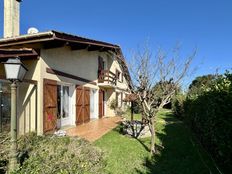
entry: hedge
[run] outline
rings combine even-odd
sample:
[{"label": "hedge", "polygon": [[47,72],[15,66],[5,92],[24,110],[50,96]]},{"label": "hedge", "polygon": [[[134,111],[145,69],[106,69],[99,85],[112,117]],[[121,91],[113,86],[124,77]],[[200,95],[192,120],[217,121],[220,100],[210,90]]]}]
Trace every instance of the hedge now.
[{"label": "hedge", "polygon": [[189,97],[184,101],[183,108],[184,115],[185,119],[197,136],[203,145],[222,168],[226,173],[232,170],[232,115],[232,74],[226,73],[223,77],[219,77],[214,87],[209,90],[201,92],[201,94],[196,97]]}]

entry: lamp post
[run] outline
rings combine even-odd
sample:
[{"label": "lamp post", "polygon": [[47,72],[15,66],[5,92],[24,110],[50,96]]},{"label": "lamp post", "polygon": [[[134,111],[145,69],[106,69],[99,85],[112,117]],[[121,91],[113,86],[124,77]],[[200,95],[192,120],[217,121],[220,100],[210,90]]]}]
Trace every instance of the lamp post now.
[{"label": "lamp post", "polygon": [[12,171],[16,169],[17,163],[17,82],[21,82],[25,76],[26,72],[27,72],[27,68],[23,65],[19,59],[20,58],[11,58],[6,62],[4,64],[6,76],[6,79],[11,81],[11,144],[9,160],[9,171]]}]

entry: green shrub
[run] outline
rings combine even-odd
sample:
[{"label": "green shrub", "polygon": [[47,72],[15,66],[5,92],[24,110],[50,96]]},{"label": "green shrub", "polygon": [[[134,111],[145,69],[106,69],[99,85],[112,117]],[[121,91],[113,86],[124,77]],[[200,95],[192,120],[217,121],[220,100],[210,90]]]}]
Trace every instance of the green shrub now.
[{"label": "green shrub", "polygon": [[117,101],[118,100],[115,99],[111,100],[111,101],[109,105],[110,109],[115,110],[116,110],[117,106]]},{"label": "green shrub", "polygon": [[172,100],[172,110],[174,114],[177,118],[182,119],[184,118],[184,102],[186,98],[187,97],[183,94],[179,94],[175,96]]},{"label": "green shrub", "polygon": [[114,110],[115,114],[118,116],[122,116],[126,113],[125,112],[122,108],[123,107],[118,107],[117,102],[116,98],[115,100],[114,98],[110,103],[109,105],[110,109]]},{"label": "green shrub", "polygon": [[140,105],[138,100],[134,100],[136,101],[133,101],[133,110],[135,114],[138,114],[142,112],[142,106]]},{"label": "green shrub", "polygon": [[204,146],[211,154],[220,166],[228,173],[232,168],[231,164],[232,162],[232,140],[231,142],[232,134],[232,75],[228,72],[223,76],[218,76],[216,83],[212,86],[210,90],[201,92],[197,97],[193,96],[188,96],[184,104],[184,113],[186,120],[190,125],[192,129],[197,135],[197,136]]},{"label": "green shrub", "polygon": [[18,159],[21,164],[19,168],[13,173],[18,174],[31,174],[29,173],[38,174],[42,173],[45,174],[56,174],[80,173],[104,173],[105,162],[103,156],[103,154],[101,150],[93,146],[86,141],[78,138],[63,137],[51,136],[37,136],[34,134],[24,136],[20,137],[19,142],[19,146],[18,150],[19,152]]},{"label": "green shrub", "polygon": [[10,137],[8,133],[7,132],[3,132],[1,133],[0,134],[0,173],[5,173],[7,169],[8,160],[9,160],[8,154],[9,154],[10,141]]}]

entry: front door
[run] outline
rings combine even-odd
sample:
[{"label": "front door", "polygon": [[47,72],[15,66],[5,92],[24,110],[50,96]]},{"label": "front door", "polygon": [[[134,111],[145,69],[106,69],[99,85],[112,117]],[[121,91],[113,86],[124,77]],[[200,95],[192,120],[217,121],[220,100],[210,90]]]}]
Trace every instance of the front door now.
[{"label": "front door", "polygon": [[82,124],[90,121],[90,89],[86,87],[78,86],[77,85],[76,92],[76,124]]},{"label": "front door", "polygon": [[43,127],[44,133],[55,130],[56,129],[57,121],[57,85],[56,81],[48,80],[44,80],[44,122]]}]

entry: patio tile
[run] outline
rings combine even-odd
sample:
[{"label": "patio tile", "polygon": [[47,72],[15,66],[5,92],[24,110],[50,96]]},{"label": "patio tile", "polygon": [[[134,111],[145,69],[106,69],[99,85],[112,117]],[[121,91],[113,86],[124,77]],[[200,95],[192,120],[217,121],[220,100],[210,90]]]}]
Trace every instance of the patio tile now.
[{"label": "patio tile", "polygon": [[70,136],[78,136],[87,140],[91,142],[93,142],[98,139],[100,138],[105,134],[114,128],[121,122],[122,118],[120,117],[105,117],[103,118],[98,120],[94,120],[82,125],[79,125],[73,128],[67,129],[67,135]]}]

